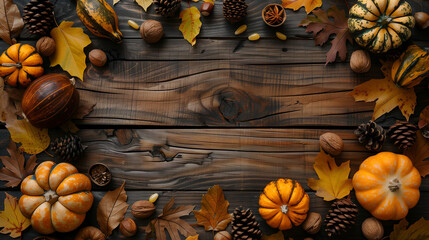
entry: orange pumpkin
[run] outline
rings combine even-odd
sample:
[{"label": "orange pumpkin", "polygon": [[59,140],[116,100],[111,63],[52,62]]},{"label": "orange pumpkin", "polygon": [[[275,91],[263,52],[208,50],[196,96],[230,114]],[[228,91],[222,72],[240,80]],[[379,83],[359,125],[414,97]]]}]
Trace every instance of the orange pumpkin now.
[{"label": "orange pumpkin", "polygon": [[8,85],[15,87],[21,86],[26,87],[36,78],[42,75],[44,71],[43,66],[42,68],[43,61],[42,57],[37,53],[35,48],[27,44],[22,44],[18,43],[9,47],[0,57],[0,77],[3,77]]},{"label": "orange pumpkin", "polygon": [[290,179],[285,178],[270,182],[265,188],[259,199],[259,212],[262,218],[266,220],[267,224],[272,227],[281,230],[286,230],[292,228],[292,226],[299,226],[306,219],[309,208],[309,196],[298,182]]},{"label": "orange pumpkin", "polygon": [[419,172],[413,165],[410,159],[406,156],[389,152],[382,152],[368,158],[361,164],[359,169],[354,176],[352,181],[356,194],[357,199],[361,205],[371,213],[375,217],[382,220],[398,220],[407,216],[408,210],[416,205],[420,196],[419,187],[421,183],[421,178]]},{"label": "orange pumpkin", "polygon": [[19,199],[19,207],[24,216],[30,218],[33,229],[42,234],[50,234],[56,231],[61,232],[69,232],[74,230],[79,227],[84,220],[87,211],[91,208],[93,201],[93,196],[91,192],[91,183],[88,177],[78,171],[73,165],[66,163],[55,164],[53,161],[45,161],[36,168],[34,175],[27,176],[22,182],[21,187],[21,191],[24,195]]}]

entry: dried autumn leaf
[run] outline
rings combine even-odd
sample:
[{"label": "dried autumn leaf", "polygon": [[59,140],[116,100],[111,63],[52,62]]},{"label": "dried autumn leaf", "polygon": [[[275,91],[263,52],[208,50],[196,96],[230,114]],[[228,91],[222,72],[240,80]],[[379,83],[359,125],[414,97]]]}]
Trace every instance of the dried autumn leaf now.
[{"label": "dried autumn leaf", "polygon": [[421,113],[419,117],[419,121],[418,125],[420,129],[424,127],[428,124],[429,124],[429,106],[426,106],[424,110]]},{"label": "dried autumn leaf", "polygon": [[197,211],[193,211],[195,216],[197,220],[197,225],[204,226],[206,231],[221,231],[225,229],[232,220],[232,214],[228,213],[229,202],[225,199],[222,188],[218,185],[216,185],[210,188],[209,187],[207,194],[203,195],[201,202],[201,210]]},{"label": "dried autumn leaf", "polygon": [[96,105],[96,103],[88,100],[82,99],[80,99],[79,104],[79,106],[75,113],[72,115],[72,119],[82,119],[92,112],[94,108]]},{"label": "dried autumn leaf", "polygon": [[153,1],[154,0],[135,0],[136,3],[143,8],[146,13],[147,11],[147,9],[152,5]]},{"label": "dried autumn leaf", "polygon": [[0,227],[3,228],[0,233],[5,234],[10,234],[10,237],[14,238],[21,237],[22,232],[31,224],[29,219],[22,215],[18,205],[18,200],[14,197],[5,192],[6,196],[4,203],[4,211],[0,211]]},{"label": "dried autumn leaf", "polygon": [[112,191],[107,192],[98,205],[97,210],[97,221],[100,227],[100,229],[106,236],[110,236],[115,228],[119,225],[125,214],[129,205],[126,201],[127,201],[127,195],[124,189],[125,180],[122,185],[118,188]]},{"label": "dried autumn leaf", "polygon": [[180,24],[179,29],[182,33],[185,40],[186,39],[193,47],[196,43],[196,37],[200,32],[201,27],[202,23],[201,24],[200,17],[201,15],[199,11],[196,7],[192,7],[182,11],[180,14],[180,18],[182,19],[181,26]]},{"label": "dried autumn leaf", "polygon": [[408,121],[410,115],[414,113],[414,109],[416,105],[416,96],[413,88],[400,88],[395,85],[391,78],[391,72],[392,62],[384,62],[384,63],[381,69],[385,77],[382,79],[372,79],[354,88],[354,90],[347,94],[354,97],[355,101],[376,102],[372,119],[375,120],[394,109],[397,106]]},{"label": "dried autumn leaf", "polygon": [[31,174],[37,163],[36,164],[37,159],[36,155],[32,155],[28,160],[25,165],[25,158],[22,152],[18,150],[16,144],[11,139],[7,149],[10,156],[0,156],[0,160],[3,162],[4,167],[0,169],[0,180],[8,182],[4,185],[7,187],[15,187],[19,185],[22,180],[27,176]]},{"label": "dried autumn leaf", "polygon": [[282,0],[282,6],[285,8],[292,9],[296,12],[299,8],[304,7],[307,14],[308,14],[316,8],[321,7],[322,5],[322,0]]},{"label": "dried autumn leaf", "polygon": [[[412,147],[404,151],[404,154],[409,157],[412,161],[414,165],[418,170],[419,171],[421,176],[424,177],[429,174],[429,144],[429,140],[425,138],[422,134],[420,130],[416,133],[417,136],[416,141]],[[428,160],[425,161],[425,159],[428,159]]]},{"label": "dried autumn leaf", "polygon": [[394,229],[392,233],[390,234],[389,239],[392,240],[402,240],[407,239],[420,240],[429,239],[429,220],[425,220],[423,217],[410,226],[408,227],[409,223],[407,222],[405,218],[398,222],[400,223],[394,225]]},{"label": "dried autumn leaf", "polygon": [[308,179],[308,186],[312,189],[316,191],[316,195],[323,198],[326,201],[330,201],[336,199],[340,199],[348,195],[353,188],[352,184],[352,180],[348,178],[350,171],[349,165],[350,161],[343,163],[338,167],[335,162],[335,159],[321,150],[317,157],[313,166],[316,172],[320,179],[318,180],[311,178]]},{"label": "dried autumn leaf", "polygon": [[16,4],[13,4],[13,0],[0,0],[0,38],[4,41],[11,45],[17,42],[13,37],[17,37],[21,32],[24,26],[24,22],[22,18],[18,8]]},{"label": "dried autumn leaf", "polygon": [[262,239],[260,240],[285,240],[284,235],[282,231],[278,231],[277,233],[273,234],[266,236],[268,235],[262,235]]},{"label": "dried autumn leaf", "polygon": [[50,58],[51,63],[51,67],[59,65],[66,71],[71,75],[77,77],[83,81],[83,73],[86,68],[86,64],[85,62],[86,56],[83,49],[91,43],[90,37],[84,33],[82,28],[76,27],[72,27],[75,22],[67,21],[63,21],[59,26],[51,30],[51,37],[55,40],[56,46],[56,50],[54,54]]},{"label": "dried autumn leaf", "polygon": [[[314,16],[306,16],[308,17],[300,22],[299,26],[307,27],[306,32],[313,32],[313,37],[315,37],[315,44],[322,46],[329,40],[330,35],[334,34],[336,35],[335,39],[331,41],[331,48],[327,53],[326,64],[331,63],[335,61],[338,55],[341,61],[345,61],[347,54],[347,41],[351,44],[353,44],[353,40],[348,28],[347,19],[344,10],[339,10],[336,6],[329,8],[327,12],[321,9],[313,11]],[[334,19],[334,22],[329,19],[330,17]]]},{"label": "dried autumn leaf", "polygon": [[197,234],[196,230],[189,224],[184,220],[179,217],[190,215],[188,214],[191,213],[195,206],[191,205],[184,206],[180,206],[174,209],[171,209],[174,203],[174,197],[163,207],[163,213],[159,215],[156,219],[152,220],[145,230],[147,235],[152,235],[155,233],[157,240],[166,240],[166,235],[165,230],[167,230],[172,240],[181,240],[179,233],[185,237],[193,236]]},{"label": "dried autumn leaf", "polygon": [[199,234],[196,235],[187,237],[186,240],[198,240],[199,236]]}]

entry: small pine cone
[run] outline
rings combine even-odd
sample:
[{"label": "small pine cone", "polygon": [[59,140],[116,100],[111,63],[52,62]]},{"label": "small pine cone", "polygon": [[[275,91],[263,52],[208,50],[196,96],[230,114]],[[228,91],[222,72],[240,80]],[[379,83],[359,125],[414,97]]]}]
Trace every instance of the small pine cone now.
[{"label": "small pine cone", "polygon": [[386,138],[386,132],[381,126],[370,120],[368,123],[361,124],[354,132],[354,134],[358,137],[358,141],[365,146],[366,149],[372,151],[380,151]]},{"label": "small pine cone", "polygon": [[66,136],[58,138],[51,144],[51,150],[55,152],[55,154],[59,156],[65,161],[71,161],[75,159],[83,153],[84,149],[84,148],[81,143],[79,136],[70,134]]},{"label": "small pine cone", "polygon": [[341,234],[342,232],[346,232],[350,227],[356,223],[358,212],[358,208],[350,199],[344,198],[335,201],[332,203],[331,208],[325,218],[325,223],[326,225],[325,230],[329,237],[337,236]]},{"label": "small pine cone", "polygon": [[225,18],[232,23],[236,23],[242,21],[247,15],[247,7],[248,7],[244,0],[224,0],[223,5],[223,13]]},{"label": "small pine cone", "polygon": [[257,240],[261,239],[262,235],[259,224],[256,219],[251,210],[249,209],[244,210],[241,206],[240,208],[236,208],[233,214],[232,227],[232,233],[233,239],[238,240]]},{"label": "small pine cone", "polygon": [[415,125],[408,122],[397,122],[397,123],[390,127],[389,132],[390,138],[397,147],[401,150],[405,150],[411,147],[415,142],[417,136],[416,133],[418,129]]},{"label": "small pine cone", "polygon": [[49,35],[51,30],[54,26],[55,22],[54,15],[54,5],[48,0],[31,0],[24,8],[24,14],[23,18],[25,22],[27,27],[32,34],[43,35],[41,36]]},{"label": "small pine cone", "polygon": [[170,17],[174,16],[178,9],[180,8],[181,4],[181,0],[154,0],[154,4],[158,7],[155,10],[157,14],[158,14],[165,17]]}]

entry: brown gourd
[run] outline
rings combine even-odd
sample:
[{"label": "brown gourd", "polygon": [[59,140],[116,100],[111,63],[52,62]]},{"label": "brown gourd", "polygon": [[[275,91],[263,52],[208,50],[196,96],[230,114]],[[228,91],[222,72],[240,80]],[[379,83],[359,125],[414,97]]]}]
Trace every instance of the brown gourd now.
[{"label": "brown gourd", "polygon": [[76,10],[78,16],[84,25],[95,35],[99,37],[107,38],[117,43],[122,41],[123,36],[119,29],[118,18],[115,12],[111,6],[104,0],[77,0],[77,5]]},{"label": "brown gourd", "polygon": [[70,119],[79,106],[79,94],[67,76],[60,74],[47,74],[35,80],[32,85],[26,89],[23,97],[22,106],[23,112],[31,124],[39,128],[52,128],[60,125]]}]

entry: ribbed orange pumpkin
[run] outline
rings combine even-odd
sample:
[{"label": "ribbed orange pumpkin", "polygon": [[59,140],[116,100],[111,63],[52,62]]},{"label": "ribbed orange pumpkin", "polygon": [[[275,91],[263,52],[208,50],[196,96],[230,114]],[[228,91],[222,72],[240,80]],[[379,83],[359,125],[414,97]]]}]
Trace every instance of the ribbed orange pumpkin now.
[{"label": "ribbed orange pumpkin", "polygon": [[69,78],[61,74],[48,74],[39,78],[29,87],[26,90],[23,97],[22,106],[23,111],[26,117],[32,125],[41,128],[53,128],[69,120],[77,109],[79,105],[79,95],[73,84],[71,82]]},{"label": "ribbed orange pumpkin", "polygon": [[418,203],[420,195],[419,187],[421,183],[421,178],[418,170],[413,165],[410,159],[404,155],[397,154],[389,152],[382,152],[366,159],[360,166],[359,171],[356,172],[352,180],[356,195],[357,201],[375,217],[381,220],[398,220],[407,216],[409,209],[413,207]]},{"label": "ribbed orange pumpkin", "polygon": [[15,87],[19,86],[26,87],[36,78],[42,75],[44,71],[43,66],[42,68],[43,61],[42,57],[36,52],[35,48],[27,44],[22,44],[18,43],[9,47],[0,57],[0,77],[3,77],[8,85]]},{"label": "ribbed orange pumpkin", "polygon": [[36,168],[34,175],[27,176],[23,181],[21,185],[21,191],[24,195],[19,199],[19,207],[24,216],[30,218],[33,229],[42,234],[50,234],[56,231],[61,232],[69,232],[74,230],[80,226],[84,220],[87,211],[91,208],[93,201],[93,196],[91,192],[91,183],[88,177],[78,171],[73,165],[66,163],[61,163],[56,165],[51,161],[45,161]]},{"label": "ribbed orange pumpkin", "polygon": [[299,226],[306,219],[309,208],[309,197],[308,195],[299,183],[293,180],[285,178],[270,182],[265,188],[259,199],[259,212],[262,218],[266,220],[267,224],[272,227],[281,230],[286,230],[292,228],[292,226]]}]

